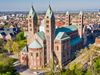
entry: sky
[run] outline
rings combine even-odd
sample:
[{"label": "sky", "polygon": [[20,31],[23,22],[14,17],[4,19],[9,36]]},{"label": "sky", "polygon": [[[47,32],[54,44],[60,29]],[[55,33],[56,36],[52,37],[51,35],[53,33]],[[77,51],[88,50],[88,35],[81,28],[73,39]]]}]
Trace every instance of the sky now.
[{"label": "sky", "polygon": [[43,11],[47,10],[49,4],[50,4],[53,10],[56,11],[61,11],[72,10],[76,10],[91,9],[100,9],[100,0],[50,0],[50,3],[49,0],[0,0],[0,11],[28,11],[30,9],[31,5],[33,5],[36,11]]}]

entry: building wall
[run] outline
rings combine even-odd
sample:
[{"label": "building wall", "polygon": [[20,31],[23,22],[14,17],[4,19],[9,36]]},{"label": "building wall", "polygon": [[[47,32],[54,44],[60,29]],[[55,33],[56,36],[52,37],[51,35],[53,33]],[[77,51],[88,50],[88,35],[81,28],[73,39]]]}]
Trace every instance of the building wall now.
[{"label": "building wall", "polygon": [[69,41],[70,43],[70,39],[65,39],[67,40],[62,41],[61,46],[62,44],[62,66],[64,66],[69,62],[70,56],[70,52],[71,50],[70,45]]},{"label": "building wall", "polygon": [[38,19],[37,21],[37,15],[34,16],[30,15],[29,15],[27,19],[28,19],[28,31],[27,40],[27,44],[29,44],[34,40],[34,36],[37,31],[38,33],[38,27],[37,23]]},{"label": "building wall", "polygon": [[96,44],[100,44],[100,38],[96,38],[95,41]]},{"label": "building wall", "polygon": [[[46,16],[44,22],[45,20],[45,29],[44,27],[45,31],[46,41],[47,51],[48,49],[47,54],[47,58],[48,66],[50,64],[50,60],[51,60],[53,56],[51,55],[53,55],[54,45],[55,31],[55,18],[54,17],[50,17]],[[52,14],[52,16],[53,16],[53,15]]]},{"label": "building wall", "polygon": [[44,60],[43,62],[44,58],[42,52],[43,52],[42,48],[38,49],[33,49],[29,48],[28,57],[28,61],[29,59],[28,64],[30,69],[42,69],[44,66]]},{"label": "building wall", "polygon": [[65,66],[68,62],[70,58],[70,48],[71,50],[69,43],[69,39],[68,39],[61,41],[62,40],[58,41],[60,40],[55,40],[54,45],[54,50],[56,57],[58,61],[58,64],[60,68],[64,68],[62,67]]},{"label": "building wall", "polygon": [[56,58],[56,64],[58,64],[61,69],[62,67],[62,59],[61,55],[62,57],[61,53],[62,53],[61,41],[55,40],[54,43],[54,50]]},{"label": "building wall", "polygon": [[27,67],[28,63],[28,57],[27,53],[23,52],[20,52],[20,62],[22,65],[26,65]]},{"label": "building wall", "polygon": [[67,14],[65,16],[65,23],[66,25],[70,25],[70,16],[71,15]]}]

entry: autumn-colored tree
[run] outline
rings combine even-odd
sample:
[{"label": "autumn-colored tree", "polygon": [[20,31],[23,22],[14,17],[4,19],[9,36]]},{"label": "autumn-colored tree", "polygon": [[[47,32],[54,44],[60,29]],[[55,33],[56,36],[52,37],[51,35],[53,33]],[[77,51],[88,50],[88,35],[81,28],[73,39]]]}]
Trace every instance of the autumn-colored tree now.
[{"label": "autumn-colored tree", "polygon": [[18,54],[20,51],[19,46],[17,42],[13,42],[12,46],[12,50],[14,54]]},{"label": "autumn-colored tree", "polygon": [[8,53],[11,53],[12,51],[12,47],[13,41],[12,40],[8,40],[4,47],[4,49],[8,51]]}]

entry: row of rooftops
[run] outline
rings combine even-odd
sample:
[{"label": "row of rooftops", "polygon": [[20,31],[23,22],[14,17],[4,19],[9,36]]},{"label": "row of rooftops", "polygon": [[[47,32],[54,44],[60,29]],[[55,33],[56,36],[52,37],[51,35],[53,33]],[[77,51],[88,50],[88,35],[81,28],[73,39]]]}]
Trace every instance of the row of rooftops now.
[{"label": "row of rooftops", "polygon": [[14,37],[16,33],[17,34],[19,30],[18,28],[0,28],[0,36],[5,37],[3,36],[11,35],[9,36]]}]

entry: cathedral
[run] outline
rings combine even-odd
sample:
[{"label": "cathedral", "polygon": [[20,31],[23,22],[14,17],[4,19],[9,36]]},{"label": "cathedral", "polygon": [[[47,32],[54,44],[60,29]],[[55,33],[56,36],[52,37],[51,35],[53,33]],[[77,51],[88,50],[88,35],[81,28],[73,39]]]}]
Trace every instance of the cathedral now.
[{"label": "cathedral", "polygon": [[[28,24],[27,41],[27,46],[24,47],[20,53],[20,63],[29,67],[29,69],[42,69],[49,66],[51,61],[53,60],[53,62],[55,65],[60,67],[61,68],[62,68],[68,64],[68,61],[69,63],[72,58],[73,60],[73,56],[76,51],[77,50],[81,48],[82,48],[82,40],[79,34],[78,29],[75,25],[70,25],[69,20],[70,18],[66,19],[69,21],[65,23],[68,24],[58,28],[55,27],[55,18],[54,14],[50,5],[49,6],[45,15],[44,20],[44,25],[38,25],[38,20],[37,13],[35,11],[33,5],[30,10],[27,19],[28,17]],[[69,13],[65,13],[69,16],[66,17],[71,17],[67,14]]]}]

